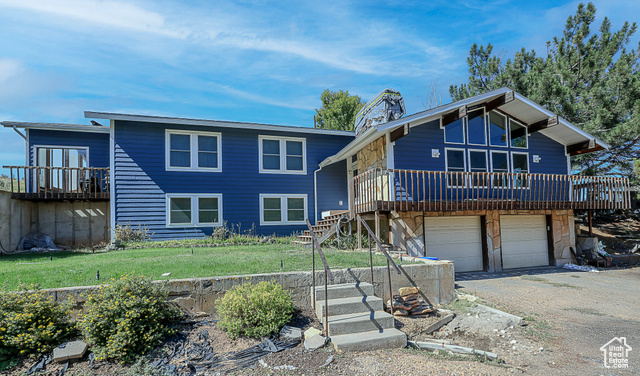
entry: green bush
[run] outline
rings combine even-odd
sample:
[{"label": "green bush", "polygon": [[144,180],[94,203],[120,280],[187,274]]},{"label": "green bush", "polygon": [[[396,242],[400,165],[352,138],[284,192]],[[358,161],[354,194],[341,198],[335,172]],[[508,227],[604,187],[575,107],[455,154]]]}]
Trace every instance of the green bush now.
[{"label": "green bush", "polygon": [[180,318],[181,314],[180,310],[166,301],[167,292],[161,285],[154,283],[148,278],[136,275],[127,275],[118,280],[114,280],[109,284],[102,284],[97,291],[89,294],[85,305],[86,313],[80,317],[78,324],[88,343],[93,346],[93,350],[98,360],[110,359],[131,362],[135,360],[137,356],[146,354],[166,336],[175,333],[175,329],[171,329],[171,324]]},{"label": "green bush", "polygon": [[69,306],[56,304],[51,296],[41,290],[36,286],[31,286],[29,291],[23,286],[20,291],[0,291],[0,363],[19,355],[38,354],[47,352],[61,343],[74,332],[74,326],[68,322]]},{"label": "green bush", "polygon": [[123,243],[140,242],[148,241],[153,233],[151,233],[146,226],[141,226],[139,223],[137,227],[133,227],[128,223],[126,224],[116,224],[115,228],[113,229],[114,233],[114,240],[119,241]]},{"label": "green bush", "polygon": [[277,331],[291,319],[294,309],[290,294],[283,290],[282,286],[274,282],[261,282],[257,284],[245,284],[233,287],[222,297],[217,300],[216,305],[220,320],[217,325],[229,334],[232,339],[242,335],[255,338],[267,336]]}]

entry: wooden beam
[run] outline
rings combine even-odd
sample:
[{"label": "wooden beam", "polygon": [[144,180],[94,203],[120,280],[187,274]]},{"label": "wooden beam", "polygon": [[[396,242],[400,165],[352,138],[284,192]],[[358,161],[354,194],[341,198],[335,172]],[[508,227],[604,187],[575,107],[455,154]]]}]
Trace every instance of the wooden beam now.
[{"label": "wooden beam", "polygon": [[408,124],[404,124],[404,126],[399,128],[395,130],[390,133],[390,142],[394,142],[399,139],[409,134],[410,130],[409,124],[407,123]]},{"label": "wooden beam", "polygon": [[590,140],[566,146],[566,150],[569,155],[576,155],[585,153],[593,151],[601,150],[604,148],[596,143],[595,139],[590,139]]},{"label": "wooden beam", "polygon": [[[531,134],[536,132],[559,124],[558,116],[554,116],[537,122],[532,124],[522,123],[525,125],[527,134]],[[518,128],[518,129],[511,131],[511,137],[512,139],[524,136],[525,134],[525,128]]]},{"label": "wooden beam", "polygon": [[514,100],[514,93],[513,91],[509,91],[494,99],[485,103],[484,105],[486,113]]},{"label": "wooden beam", "polygon": [[467,112],[467,105],[460,107],[456,110],[446,114],[442,116],[442,126],[444,127],[466,116]]}]

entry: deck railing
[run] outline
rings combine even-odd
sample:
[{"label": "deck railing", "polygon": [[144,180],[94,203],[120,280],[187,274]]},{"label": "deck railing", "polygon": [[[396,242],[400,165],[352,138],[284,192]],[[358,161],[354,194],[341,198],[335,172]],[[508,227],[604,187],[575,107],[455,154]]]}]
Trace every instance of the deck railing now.
[{"label": "deck railing", "polygon": [[81,167],[58,167],[36,166],[2,166],[10,170],[12,198],[31,200],[109,200],[109,168]]},{"label": "deck railing", "polygon": [[378,210],[387,211],[436,211],[534,209],[629,209],[631,205],[629,180],[625,178],[521,173],[428,171],[385,169],[372,169],[355,176],[351,182],[350,199],[352,214],[371,212]]}]

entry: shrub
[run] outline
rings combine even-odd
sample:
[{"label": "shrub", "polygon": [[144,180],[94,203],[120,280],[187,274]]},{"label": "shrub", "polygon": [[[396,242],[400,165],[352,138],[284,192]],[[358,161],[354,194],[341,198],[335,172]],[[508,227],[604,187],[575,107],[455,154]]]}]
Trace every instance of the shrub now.
[{"label": "shrub", "polygon": [[255,338],[267,336],[277,331],[291,319],[294,309],[290,294],[283,290],[282,286],[274,282],[265,282],[255,284],[245,284],[233,287],[222,297],[216,302],[217,312],[220,316],[219,327],[227,332],[232,339],[242,335]]},{"label": "shrub", "polygon": [[116,224],[114,231],[114,240],[119,241],[125,243],[136,242],[140,242],[149,240],[152,233],[150,233],[147,227],[139,225],[133,229],[129,223],[125,224]]},{"label": "shrub", "polygon": [[167,294],[166,290],[159,284],[155,284],[148,278],[136,275],[127,275],[118,280],[114,280],[108,285],[102,284],[97,291],[89,294],[85,306],[86,312],[80,319],[78,324],[88,343],[93,346],[93,350],[98,360],[112,359],[127,362],[135,360],[138,355],[146,354],[166,336],[176,332],[169,325],[181,317],[181,313],[178,308],[165,301]]},{"label": "shrub", "polygon": [[0,292],[0,363],[4,361],[19,355],[38,354],[47,352],[61,343],[74,332],[74,326],[68,322],[68,306],[55,303],[53,298],[36,286],[31,286],[29,291],[23,285],[20,291],[10,292],[6,291]]}]

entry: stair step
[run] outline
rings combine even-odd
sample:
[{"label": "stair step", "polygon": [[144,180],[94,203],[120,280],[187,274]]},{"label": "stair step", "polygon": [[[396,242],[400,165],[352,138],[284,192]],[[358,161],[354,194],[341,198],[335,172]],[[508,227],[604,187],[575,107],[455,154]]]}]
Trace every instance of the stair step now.
[{"label": "stair step", "polygon": [[406,334],[396,329],[385,329],[381,331],[377,330],[353,334],[348,334],[331,336],[331,341],[337,352],[350,351],[365,351],[381,349],[396,348],[402,348],[407,346],[407,338]]},{"label": "stair step", "polygon": [[[328,300],[328,316],[342,315],[352,313],[358,313],[376,311],[383,311],[383,303],[382,299],[374,296],[362,296],[360,297],[352,297],[333,299]],[[324,320],[324,300],[316,301],[316,315],[320,320]]]},{"label": "stair step", "polygon": [[[352,297],[374,296],[373,284],[365,282],[360,282],[358,283],[328,285],[327,287],[328,299],[332,299]],[[324,285],[314,287],[316,290],[316,300],[324,300]]]},{"label": "stair step", "polygon": [[395,326],[395,320],[392,315],[383,311],[377,311],[373,312],[369,312],[330,316],[328,320],[329,330],[329,335],[332,336],[341,335],[380,330],[393,329]]}]

